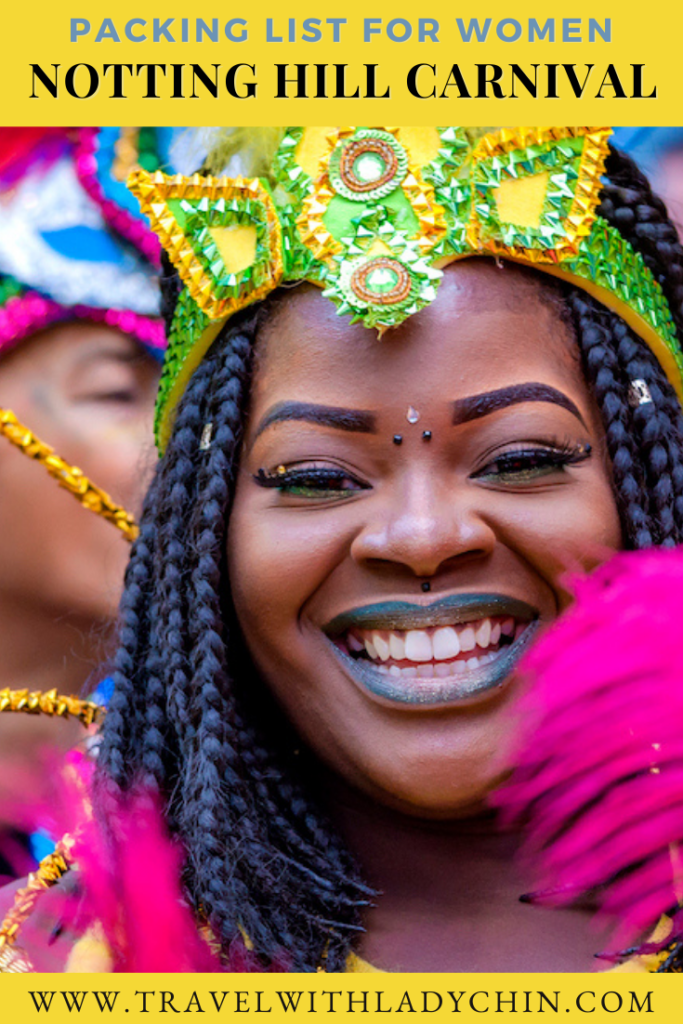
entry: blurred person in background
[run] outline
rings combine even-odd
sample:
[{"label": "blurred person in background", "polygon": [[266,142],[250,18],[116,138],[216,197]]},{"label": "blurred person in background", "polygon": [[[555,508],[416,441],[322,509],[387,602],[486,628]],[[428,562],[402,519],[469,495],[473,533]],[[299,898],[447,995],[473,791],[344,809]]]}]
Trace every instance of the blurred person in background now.
[{"label": "blurred person in background", "polygon": [[[126,508],[137,513],[153,464],[152,415],[164,342],[155,269],[158,258],[157,240],[145,227],[123,182],[137,163],[150,170],[165,166],[169,130],[152,128],[0,129],[0,408],[12,411],[18,420]],[[83,695],[101,681],[110,648],[128,550],[124,536],[98,516],[90,515],[38,465],[4,438],[0,438],[0,698],[16,706],[20,691]],[[40,827],[40,803],[49,800],[49,748],[56,754],[82,740],[83,726],[73,718],[3,713],[0,717],[0,876],[25,873],[51,847]]]}]

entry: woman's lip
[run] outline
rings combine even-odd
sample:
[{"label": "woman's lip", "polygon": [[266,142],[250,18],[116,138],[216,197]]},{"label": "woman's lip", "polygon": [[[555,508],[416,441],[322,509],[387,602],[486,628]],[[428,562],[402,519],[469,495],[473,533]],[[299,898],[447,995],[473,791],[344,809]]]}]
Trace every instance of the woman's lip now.
[{"label": "woman's lip", "polygon": [[330,638],[338,637],[353,627],[365,629],[388,630],[409,630],[464,623],[482,618],[496,616],[510,617],[520,621],[531,622],[538,618],[538,611],[524,601],[499,594],[451,594],[425,606],[403,601],[384,602],[362,606],[341,613],[325,626],[323,631]]},{"label": "woman's lip", "polygon": [[517,664],[534,639],[539,624],[538,620],[529,623],[521,635],[508,647],[504,648],[493,662],[448,678],[396,678],[381,672],[375,663],[364,659],[355,659],[331,641],[332,650],[346,672],[356,685],[383,704],[430,708],[472,704],[489,696],[492,692],[499,691],[512,674]]}]

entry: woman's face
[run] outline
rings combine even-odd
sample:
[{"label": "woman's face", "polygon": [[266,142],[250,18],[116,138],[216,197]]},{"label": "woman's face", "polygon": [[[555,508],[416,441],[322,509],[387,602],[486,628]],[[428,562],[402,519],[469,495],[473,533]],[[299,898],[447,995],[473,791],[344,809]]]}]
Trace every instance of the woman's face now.
[{"label": "woman's face", "polygon": [[512,266],[470,261],[448,267],[434,303],[382,337],[337,316],[333,305],[313,288],[296,289],[260,333],[251,405],[229,534],[229,570],[236,611],[255,663],[300,735],[323,761],[349,783],[389,806],[420,816],[448,817],[475,807],[497,780],[516,690],[512,668],[541,626],[553,620],[570,600],[561,579],[568,568],[591,567],[621,545],[621,534],[598,415],[580,372],[575,342],[535,276]]},{"label": "woman's face", "polygon": [[[153,461],[152,416],[159,367],[134,340],[111,327],[87,323],[68,323],[44,331],[23,342],[0,361],[0,406],[12,409],[19,419],[68,461],[77,465],[115,500],[137,514]],[[0,560],[3,566],[0,597],[28,610],[42,608],[53,620],[61,616],[77,620],[112,619],[116,614],[129,547],[122,535],[105,521],[81,508],[72,495],[59,487],[41,468],[4,441],[0,441]]]}]

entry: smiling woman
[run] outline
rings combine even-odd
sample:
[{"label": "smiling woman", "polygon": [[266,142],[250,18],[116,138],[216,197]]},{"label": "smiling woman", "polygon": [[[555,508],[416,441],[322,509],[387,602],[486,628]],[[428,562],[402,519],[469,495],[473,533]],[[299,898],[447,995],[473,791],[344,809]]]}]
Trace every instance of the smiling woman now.
[{"label": "smiling woman", "polygon": [[[571,602],[563,581],[567,569],[596,567],[618,549],[677,544],[683,536],[683,421],[678,403],[683,254],[663,208],[630,162],[609,147],[603,129],[524,129],[478,135],[463,129],[300,129],[217,139],[210,167],[222,172],[233,150],[255,179],[138,177],[137,188],[181,277],[165,266],[171,345],[161,387],[157,424],[163,454],[145,506],[127,577],[116,678],[97,773],[97,803],[115,864],[125,861],[125,844],[110,817],[141,781],[159,794],[170,830],[184,844],[184,895],[225,968],[249,964],[300,970],[589,970],[601,940],[590,928],[590,907],[554,911],[518,901],[530,884],[514,858],[518,835],[498,832],[486,800],[512,767],[513,713],[521,694],[514,668],[532,642]],[[137,969],[132,938],[114,927],[98,945],[98,968]],[[50,953],[84,970],[86,947],[66,927]],[[193,969],[180,952],[174,969]],[[37,966],[42,952],[24,946]]]},{"label": "smiling woman", "polygon": [[[557,580],[570,564],[593,564],[620,544],[621,533],[597,409],[586,387],[554,289],[520,268],[478,262],[447,267],[435,302],[380,343],[364,328],[343,323],[320,293],[309,287],[280,300],[261,332],[249,415],[228,540],[229,568],[239,623],[263,675],[272,679],[285,706],[298,688],[302,665],[291,663],[300,642],[327,637],[336,660],[362,691],[340,717],[338,699],[328,703],[330,721],[342,720],[347,741],[369,695],[391,703],[438,707],[497,693],[541,621],[550,621],[567,601]],[[393,746],[377,736],[356,760],[365,772],[378,756],[396,765]],[[305,733],[318,734],[319,724],[307,710],[296,724]],[[329,677],[318,672],[318,686],[330,693]],[[315,395],[323,404],[303,404],[305,394]],[[411,407],[420,417],[413,424],[406,418]],[[267,620],[260,613],[266,600],[271,610]],[[426,426],[432,435],[428,447],[422,438]],[[399,429],[404,442],[397,448],[393,441]],[[423,597],[423,581],[430,582],[429,598]]]}]

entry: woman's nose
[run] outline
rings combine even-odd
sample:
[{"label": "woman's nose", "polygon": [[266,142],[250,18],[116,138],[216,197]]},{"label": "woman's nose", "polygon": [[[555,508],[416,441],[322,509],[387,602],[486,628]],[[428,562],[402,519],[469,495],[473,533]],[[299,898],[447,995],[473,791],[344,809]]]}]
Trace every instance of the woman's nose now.
[{"label": "woman's nose", "polygon": [[426,475],[388,496],[384,502],[378,502],[373,516],[355,538],[350,552],[358,563],[402,565],[417,577],[433,576],[447,563],[468,561],[490,555],[496,543],[496,532],[481,510],[481,495],[478,489],[468,487],[466,482],[456,486]]}]

